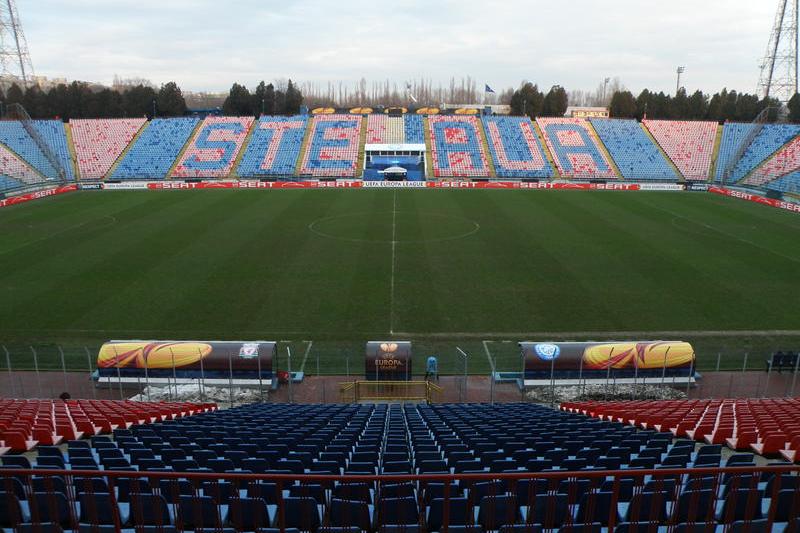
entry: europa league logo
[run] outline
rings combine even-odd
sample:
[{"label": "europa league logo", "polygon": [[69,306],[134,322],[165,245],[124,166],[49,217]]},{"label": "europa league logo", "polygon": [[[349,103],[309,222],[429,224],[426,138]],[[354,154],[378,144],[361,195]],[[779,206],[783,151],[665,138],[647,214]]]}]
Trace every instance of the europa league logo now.
[{"label": "europa league logo", "polygon": [[392,353],[396,351],[398,347],[399,346],[395,343],[381,343],[380,348],[384,355]]},{"label": "europa league logo", "polygon": [[398,345],[395,343],[381,343],[380,348],[381,351],[380,358],[375,361],[376,366],[383,368],[395,368],[403,366],[403,361],[396,358],[394,352],[398,350]]}]

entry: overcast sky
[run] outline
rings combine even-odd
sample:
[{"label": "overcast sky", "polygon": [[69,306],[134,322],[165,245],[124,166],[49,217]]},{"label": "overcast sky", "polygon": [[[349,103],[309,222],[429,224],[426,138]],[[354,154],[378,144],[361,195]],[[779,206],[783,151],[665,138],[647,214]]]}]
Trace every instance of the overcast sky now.
[{"label": "overcast sky", "polygon": [[236,81],[252,87],[260,80],[288,78],[303,81],[398,80],[424,77],[443,81],[468,75],[499,90],[530,79],[545,88],[558,83],[569,89],[594,89],[606,76],[617,77],[633,92],[646,88],[674,92],[676,66],[686,65],[682,84],[689,90],[715,91],[723,87],[754,92],[778,0],[506,0],[501,2],[464,0],[395,0],[391,2],[351,0],[17,0],[36,74],[110,83],[114,75],[147,78],[158,84],[174,79],[184,90],[223,91]]}]

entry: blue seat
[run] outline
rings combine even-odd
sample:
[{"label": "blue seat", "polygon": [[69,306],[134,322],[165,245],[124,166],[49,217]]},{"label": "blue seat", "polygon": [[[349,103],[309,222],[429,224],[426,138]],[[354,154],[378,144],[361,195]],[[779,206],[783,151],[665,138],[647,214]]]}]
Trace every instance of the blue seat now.
[{"label": "blue seat", "polygon": [[71,507],[65,496],[60,493],[34,493],[30,503],[30,510],[31,522],[35,523],[44,522],[51,522],[59,525],[66,529],[73,529],[75,522]]},{"label": "blue seat", "polygon": [[436,498],[431,501],[427,511],[426,522],[428,531],[440,531],[443,525],[445,504],[448,508],[448,522],[450,526],[461,525],[467,525],[473,522],[471,510],[467,497],[452,497],[447,502],[441,498]]},{"label": "blue seat", "polygon": [[107,525],[116,526],[127,523],[128,519],[127,513],[121,513],[119,507],[109,493],[95,493],[93,494],[85,493],[80,495],[79,500],[80,507],[79,521],[81,524],[102,525]]},{"label": "blue seat", "polygon": [[739,489],[728,492],[721,504],[718,504],[716,518],[718,522],[725,523],[731,523],[736,521],[745,520],[749,521],[759,519],[762,517],[761,501],[762,497],[760,491],[751,489]]},{"label": "blue seat", "polygon": [[29,513],[22,506],[19,499],[14,493],[8,492],[0,492],[0,527],[6,527],[11,528],[30,519]]},{"label": "blue seat", "polygon": [[622,518],[626,522],[664,522],[667,518],[667,497],[665,493],[661,492],[642,492],[634,495],[629,504]]},{"label": "blue seat", "polygon": [[206,528],[221,528],[226,517],[226,513],[222,512],[220,508],[211,496],[181,496],[178,505],[178,512],[176,520],[179,527],[191,529]]},{"label": "blue seat", "polygon": [[343,500],[335,498],[331,500],[329,519],[332,526],[353,526],[358,527],[364,531],[371,531],[373,522],[368,504],[362,501],[352,500]]},{"label": "blue seat", "polygon": [[485,530],[497,530],[504,525],[512,525],[518,523],[521,516],[517,504],[516,496],[510,495],[502,495],[500,496],[486,496],[480,502],[478,509],[476,522],[482,526]]},{"label": "blue seat", "polygon": [[561,527],[566,521],[568,514],[568,499],[567,495],[561,494],[549,494],[537,496],[532,505],[522,507],[523,516],[522,521],[527,524],[539,524],[547,529]]},{"label": "blue seat", "polygon": [[672,512],[672,522],[682,523],[709,522],[714,520],[714,502],[715,498],[712,490],[705,489],[699,490],[686,491],[681,493]]},{"label": "blue seat", "polygon": [[382,498],[378,501],[377,508],[379,522],[384,525],[415,525],[419,524],[419,510],[416,499],[412,497],[399,497],[397,498]]},{"label": "blue seat", "polygon": [[272,525],[274,518],[274,511],[270,513],[266,503],[263,499],[257,498],[232,498],[229,504],[229,519],[232,525],[239,531],[254,531],[261,528],[267,528]]},{"label": "blue seat", "polygon": [[[312,498],[303,497],[299,498],[293,497],[285,497],[282,501],[284,507],[283,512],[283,518],[284,522],[283,527],[296,528],[302,531],[316,531],[321,523],[321,513],[316,501]],[[277,517],[280,518],[280,512]],[[278,522],[276,525],[281,526]]]},{"label": "blue seat", "polygon": [[173,524],[173,517],[167,504],[165,498],[159,495],[150,494],[130,493],[130,505],[129,520],[132,525],[137,526],[168,526]]}]

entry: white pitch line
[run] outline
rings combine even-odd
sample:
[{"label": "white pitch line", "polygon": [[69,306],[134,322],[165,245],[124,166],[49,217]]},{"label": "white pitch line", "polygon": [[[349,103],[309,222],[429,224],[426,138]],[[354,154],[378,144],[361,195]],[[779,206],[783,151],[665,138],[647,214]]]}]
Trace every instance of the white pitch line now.
[{"label": "white pitch line", "polygon": [[491,341],[483,340],[482,343],[488,360],[492,371],[494,374],[495,370],[495,366],[488,345],[489,342],[493,342],[495,341]]},{"label": "white pitch line", "polygon": [[396,237],[396,199],[397,195],[396,190],[393,193],[392,225],[391,254],[391,267],[390,290],[390,324],[389,333],[393,335],[394,315],[394,304],[395,284],[396,246],[397,242]]}]

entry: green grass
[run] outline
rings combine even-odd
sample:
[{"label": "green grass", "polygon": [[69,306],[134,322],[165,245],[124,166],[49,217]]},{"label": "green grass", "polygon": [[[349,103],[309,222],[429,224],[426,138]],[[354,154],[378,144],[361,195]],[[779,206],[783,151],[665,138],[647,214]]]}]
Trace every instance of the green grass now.
[{"label": "green grass", "polygon": [[407,338],[415,341],[415,353],[441,353],[443,369],[456,372],[464,369],[454,350],[457,344],[470,353],[470,372],[488,371],[487,347],[501,370],[517,370],[519,361],[514,344],[481,341],[678,338],[695,343],[701,368],[715,368],[718,352],[724,368],[740,368],[745,351],[756,368],[769,350],[800,347],[800,335],[759,332],[800,329],[800,307],[796,305],[800,252],[800,216],[711,194],[654,192],[358,190],[220,191],[81,192],[0,210],[0,343],[9,349],[13,368],[32,367],[30,345],[36,347],[41,368],[61,368],[57,345],[64,345],[66,366],[86,369],[85,345],[93,353],[101,342],[113,338],[288,340],[295,354],[293,365],[300,365],[309,339],[314,341],[304,369],[314,375],[318,356],[322,373],[343,373],[349,357],[351,373],[363,371],[363,342],[370,339]]}]

